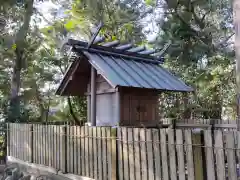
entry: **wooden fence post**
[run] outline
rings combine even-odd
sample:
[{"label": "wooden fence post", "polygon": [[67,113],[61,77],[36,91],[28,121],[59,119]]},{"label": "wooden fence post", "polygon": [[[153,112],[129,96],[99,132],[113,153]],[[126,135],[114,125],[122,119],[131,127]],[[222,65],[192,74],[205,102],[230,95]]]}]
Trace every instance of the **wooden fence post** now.
[{"label": "wooden fence post", "polygon": [[61,144],[61,148],[62,147],[60,151],[62,152],[60,152],[61,154],[61,166],[60,166],[63,173],[67,173],[67,129],[66,125],[65,125],[61,127],[61,142],[60,140]]},{"label": "wooden fence post", "polygon": [[203,170],[204,166],[203,168],[203,156],[204,156],[202,152],[202,147],[201,132],[195,132],[192,137],[193,151],[194,166],[195,172],[195,180],[204,180],[204,174],[203,176],[204,171]]},{"label": "wooden fence post", "polygon": [[111,169],[111,180],[118,180],[117,161],[118,157],[117,159],[118,154],[117,143],[117,128],[111,128],[111,145],[112,143],[111,150],[111,166],[112,164]]}]

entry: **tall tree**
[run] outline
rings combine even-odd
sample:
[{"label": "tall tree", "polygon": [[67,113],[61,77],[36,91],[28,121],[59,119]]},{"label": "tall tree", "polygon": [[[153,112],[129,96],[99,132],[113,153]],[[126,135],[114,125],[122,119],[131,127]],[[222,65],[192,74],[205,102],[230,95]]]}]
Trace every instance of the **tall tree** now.
[{"label": "tall tree", "polygon": [[[20,104],[19,95],[21,83],[21,72],[25,62],[24,55],[26,44],[26,37],[29,29],[32,13],[33,15],[33,5],[34,1],[32,0],[27,0],[23,2],[13,1],[7,1],[0,6],[3,11],[13,13],[11,14],[7,14],[5,13],[4,15],[8,22],[15,20],[11,17],[17,18],[15,17],[19,17],[18,21],[22,18],[23,20],[16,26],[15,27],[14,31],[16,32],[12,46],[13,53],[12,60],[13,61],[12,66],[12,74],[11,72],[12,78],[11,82],[10,99],[10,106],[8,116],[8,121],[13,122],[19,120],[20,116]],[[14,14],[18,13],[18,15],[17,16]],[[9,29],[6,30],[9,31]]]},{"label": "tall tree", "polygon": [[240,8],[239,10],[240,5],[240,1],[238,0],[234,0],[233,3],[233,15],[234,19],[235,35],[235,46],[236,64],[236,82],[237,86],[236,90],[237,98],[237,110],[238,126],[238,130],[240,130],[240,36],[239,32],[240,28]]},{"label": "tall tree", "polygon": [[219,1],[213,1],[191,0],[186,1],[172,0],[168,0],[155,5],[165,7],[163,14],[159,22],[159,27],[160,31],[156,43],[157,48],[161,48],[164,44],[170,40],[172,41],[172,45],[168,50],[166,58],[166,65],[176,73],[181,76],[191,85],[196,89],[194,101],[195,106],[194,111],[199,112],[201,117],[219,119],[224,114],[223,110],[230,107],[232,113],[235,108],[235,104],[233,100],[234,94],[233,89],[235,79],[233,75],[234,69],[234,64],[232,43],[231,39],[234,34],[232,31],[232,12],[231,5],[227,0]]}]

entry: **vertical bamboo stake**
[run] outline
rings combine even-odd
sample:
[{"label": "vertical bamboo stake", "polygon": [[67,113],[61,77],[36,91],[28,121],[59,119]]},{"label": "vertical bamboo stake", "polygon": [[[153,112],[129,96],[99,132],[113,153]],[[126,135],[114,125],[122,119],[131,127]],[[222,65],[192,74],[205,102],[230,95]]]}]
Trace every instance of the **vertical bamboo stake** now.
[{"label": "vertical bamboo stake", "polygon": [[31,161],[31,163],[34,163],[34,153],[33,155],[34,149],[32,148],[34,148],[33,144],[34,140],[33,139],[34,134],[33,130],[34,132],[33,124],[31,124],[30,129],[31,138],[30,143],[30,149],[31,153],[30,151],[31,155],[30,153]]},{"label": "vertical bamboo stake", "polygon": [[117,175],[118,177],[117,171],[118,173],[117,168],[117,153],[118,155],[117,148],[117,141],[116,143],[117,135],[117,130],[116,128],[112,128],[111,131],[111,144],[112,142],[111,154],[112,158],[111,156],[111,166],[112,164],[111,169],[112,167],[111,172],[111,180],[116,180],[118,179]]},{"label": "vertical bamboo stake", "polygon": [[62,143],[61,148],[62,146],[61,153],[61,171],[62,169],[63,173],[66,173],[67,171],[67,128],[66,126],[62,126],[61,129],[61,135],[62,133],[61,138],[62,138],[61,143]]},{"label": "vertical bamboo stake", "polygon": [[192,140],[194,145],[193,148],[193,154],[195,174],[195,180],[204,180],[203,171],[203,162],[202,155],[203,157],[202,153],[201,140],[201,135],[200,133],[196,133],[194,134],[193,135]]}]

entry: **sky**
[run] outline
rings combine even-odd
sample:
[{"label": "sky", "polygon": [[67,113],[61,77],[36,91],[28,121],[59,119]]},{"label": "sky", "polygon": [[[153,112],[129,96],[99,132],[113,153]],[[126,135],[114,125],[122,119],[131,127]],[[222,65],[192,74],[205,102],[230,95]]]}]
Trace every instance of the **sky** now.
[{"label": "sky", "polygon": [[[46,19],[50,22],[52,22],[54,19],[54,17],[52,16],[50,12],[54,12],[54,11],[58,14],[56,14],[58,18],[61,18],[64,14],[64,13],[60,6],[55,4],[50,1],[45,1],[41,2],[37,2],[35,5],[35,6],[38,10],[44,17]],[[41,17],[42,21],[40,25],[41,26],[43,27],[48,25],[48,22],[42,18]],[[55,11],[56,10],[58,11]]]}]

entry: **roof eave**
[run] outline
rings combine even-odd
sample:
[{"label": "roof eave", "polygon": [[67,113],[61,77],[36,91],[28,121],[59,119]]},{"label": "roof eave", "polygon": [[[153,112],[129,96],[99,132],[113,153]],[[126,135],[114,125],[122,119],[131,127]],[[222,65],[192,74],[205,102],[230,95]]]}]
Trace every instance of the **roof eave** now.
[{"label": "roof eave", "polygon": [[62,96],[67,86],[67,85],[71,79],[72,74],[73,75],[77,68],[79,64],[79,62],[76,58],[69,66],[66,71],[66,72],[63,77],[62,82],[61,80],[60,84],[55,92],[56,95],[58,95]]}]

